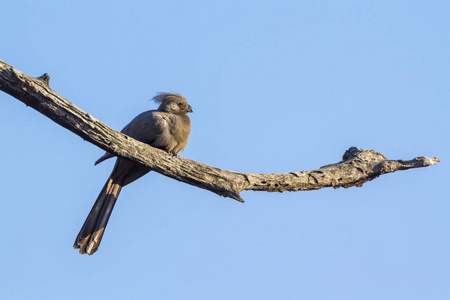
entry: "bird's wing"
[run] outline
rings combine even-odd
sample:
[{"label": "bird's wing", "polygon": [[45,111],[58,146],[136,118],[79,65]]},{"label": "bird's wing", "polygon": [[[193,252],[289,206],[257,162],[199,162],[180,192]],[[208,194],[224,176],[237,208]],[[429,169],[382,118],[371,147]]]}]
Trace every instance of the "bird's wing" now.
[{"label": "bird's wing", "polygon": [[[127,125],[121,130],[121,132],[139,141],[152,145],[158,140],[165,136],[168,131],[169,125],[169,118],[167,113],[162,112],[155,110],[151,110],[143,113],[137,116]],[[103,161],[113,157],[116,155],[107,152],[95,162],[95,166],[96,165]]]},{"label": "bird's wing", "polygon": [[154,110],[153,110],[142,113],[134,118],[130,123],[123,128],[121,132],[139,141],[152,145],[152,142],[158,138],[167,131],[169,118],[167,113]]}]

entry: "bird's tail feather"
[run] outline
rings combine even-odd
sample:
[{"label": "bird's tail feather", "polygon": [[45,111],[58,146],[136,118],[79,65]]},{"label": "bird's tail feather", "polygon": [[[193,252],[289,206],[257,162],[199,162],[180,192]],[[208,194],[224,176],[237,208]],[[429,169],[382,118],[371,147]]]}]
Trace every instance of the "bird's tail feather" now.
[{"label": "bird's tail feather", "polygon": [[90,255],[94,254],[97,250],[101,241],[105,229],[113,209],[122,187],[122,184],[116,182],[110,177],[104,186],[92,208],[88,216],[75,241],[74,246],[75,249],[79,249],[80,254],[86,254]]}]

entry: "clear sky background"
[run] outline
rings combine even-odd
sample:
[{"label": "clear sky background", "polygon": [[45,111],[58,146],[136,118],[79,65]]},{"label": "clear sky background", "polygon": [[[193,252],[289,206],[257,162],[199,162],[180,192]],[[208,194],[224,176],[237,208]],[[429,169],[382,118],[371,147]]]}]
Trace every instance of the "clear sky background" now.
[{"label": "clear sky background", "polygon": [[0,92],[1,170],[2,200],[0,214],[0,291],[3,299],[450,299],[449,136],[450,5],[448,1],[76,1],[16,1],[3,1],[1,8],[0,59],[35,77],[49,72],[51,87],[74,104],[119,131],[137,114],[158,107],[149,100],[159,91],[175,91],[184,94],[194,109],[190,141],[182,156],[228,170],[262,173],[300,171],[338,162],[350,146],[377,150],[392,159],[411,159],[417,156],[441,157],[442,162],[436,166],[388,174],[357,188],[289,193],[242,192],[245,204],[151,173],[123,190],[97,254],[83,257],[71,246],[113,165],[113,159],[94,167],[93,163],[103,152],[10,96]]}]

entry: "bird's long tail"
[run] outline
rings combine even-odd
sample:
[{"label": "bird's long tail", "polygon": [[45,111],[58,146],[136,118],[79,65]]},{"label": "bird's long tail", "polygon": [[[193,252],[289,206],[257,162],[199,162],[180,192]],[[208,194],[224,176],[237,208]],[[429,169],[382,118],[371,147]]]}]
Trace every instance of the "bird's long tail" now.
[{"label": "bird's long tail", "polygon": [[92,255],[97,251],[103,236],[103,234],[119,194],[122,188],[122,184],[118,183],[110,177],[105,184],[91,210],[75,241],[74,246],[75,249],[79,249],[80,254],[85,254]]}]

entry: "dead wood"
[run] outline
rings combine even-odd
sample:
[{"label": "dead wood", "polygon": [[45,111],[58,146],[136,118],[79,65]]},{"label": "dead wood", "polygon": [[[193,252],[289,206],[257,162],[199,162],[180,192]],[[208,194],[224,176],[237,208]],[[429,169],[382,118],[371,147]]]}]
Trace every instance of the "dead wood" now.
[{"label": "dead wood", "polygon": [[315,170],[284,173],[258,174],[234,172],[220,169],[185,158],[178,156],[172,156],[161,150],[152,147],[129,137],[111,128],[77,107],[54,91],[49,85],[49,76],[45,74],[38,78],[30,76],[16,69],[0,60],[0,89],[33,108],[67,129],[104,150],[147,166],[156,172],[180,181],[208,190],[225,197],[229,197],[244,202],[239,193],[245,190],[276,192],[315,190],[325,187],[344,188],[355,186],[359,187],[381,175],[401,170],[430,166],[440,162],[440,158],[417,157],[411,160],[389,160],[383,155],[373,150],[363,150],[352,147],[344,153],[342,161],[324,166]]}]

